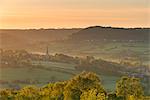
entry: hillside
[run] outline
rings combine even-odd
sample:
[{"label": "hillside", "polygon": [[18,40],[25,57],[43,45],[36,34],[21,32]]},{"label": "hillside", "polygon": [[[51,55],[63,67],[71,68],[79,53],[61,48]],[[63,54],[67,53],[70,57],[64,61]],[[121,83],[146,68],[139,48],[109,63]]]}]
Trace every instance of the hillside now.
[{"label": "hillside", "polygon": [[112,40],[115,41],[149,41],[150,32],[150,28],[122,28],[106,27],[97,26],[94,26],[90,27],[83,29],[78,32],[72,34],[70,37],[71,40],[75,40],[76,41],[81,40],[79,41],[84,40],[102,41],[105,40],[105,41],[109,40],[108,41]]},{"label": "hillside", "polygon": [[[96,26],[92,26],[84,29],[79,28],[67,29],[0,29],[1,47],[2,48],[12,49],[17,48],[21,48],[28,49],[29,47],[33,47],[37,48],[38,47],[34,45],[47,45],[53,41],[57,41],[58,44],[59,40],[61,44],[62,41],[61,40],[69,40],[69,42],[73,41],[77,42],[88,41],[94,41],[97,43],[98,43],[97,41],[114,41],[119,42],[117,41],[130,42],[144,42],[142,41],[148,42],[149,40],[150,32],[150,28],[122,28],[106,27]],[[63,45],[65,45],[64,43]]]},{"label": "hillside", "polygon": [[78,31],[81,29],[21,29],[23,30],[19,29],[1,29],[0,31],[1,47],[2,48],[9,48],[22,47],[29,46],[31,44],[43,42],[49,42],[57,40],[61,40],[66,38],[73,33]]},{"label": "hillside", "polygon": [[76,56],[93,56],[111,61],[119,62],[121,61],[125,61],[134,63],[139,63],[141,62],[147,65],[149,64],[149,44],[150,28],[116,28],[110,27],[92,26],[94,27],[90,27],[83,29],[80,28],[76,29],[30,29],[18,30],[20,29],[15,30],[15,29],[11,30],[1,29],[0,32],[1,41],[0,39],[1,44],[0,48],[7,49],[24,49],[30,52],[34,52],[45,53],[46,49],[47,45],[48,46],[50,51],[49,52],[53,54],[57,53],[61,53]]}]

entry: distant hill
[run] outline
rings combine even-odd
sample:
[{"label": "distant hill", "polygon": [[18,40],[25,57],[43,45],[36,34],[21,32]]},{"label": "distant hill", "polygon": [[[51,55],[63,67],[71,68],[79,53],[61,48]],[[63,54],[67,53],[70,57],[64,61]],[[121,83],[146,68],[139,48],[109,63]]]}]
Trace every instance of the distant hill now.
[{"label": "distant hill", "polygon": [[82,41],[87,40],[91,40],[95,41],[99,40],[97,41],[106,40],[104,41],[110,40],[127,41],[125,40],[136,41],[149,41],[150,33],[150,28],[122,28],[106,27],[97,26],[93,26],[91,27],[90,27],[83,29],[78,32],[73,33],[70,37],[71,40],[79,41],[84,40]]},{"label": "distant hill", "polygon": [[[118,50],[119,46],[118,45],[114,46],[107,45],[100,41],[111,41],[108,43],[112,43],[112,41],[119,41],[120,44],[122,40],[125,43],[129,41],[138,41],[146,43],[144,46],[140,45],[137,47],[141,48],[140,46],[143,46],[143,50],[147,50],[148,46],[147,43],[149,42],[150,32],[150,28],[123,28],[105,27],[97,26],[93,26],[91,27],[85,28],[61,29],[0,29],[0,48],[9,49],[25,49],[31,51],[45,51],[45,46],[49,46],[51,52],[68,52],[70,53],[71,51],[77,53],[76,48],[78,48],[78,52],[82,53],[86,53],[88,54],[92,52],[95,54],[96,53],[100,53],[104,54],[104,52],[100,52],[100,49],[101,51],[103,46],[104,51],[107,51]],[[131,45],[130,46],[136,46],[138,45]],[[77,42],[83,42],[81,43],[75,43]],[[130,45],[128,45],[125,46],[129,46]],[[124,46],[122,46],[122,47],[126,47]],[[90,42],[85,42],[88,41]],[[96,42],[91,42],[94,41]],[[124,45],[126,44],[121,44]]]},{"label": "distant hill", "polygon": [[66,39],[67,37],[73,33],[74,33],[80,30],[81,29],[0,29],[0,40],[1,48],[8,48],[21,47],[31,44],[42,42],[49,42],[53,41]]}]

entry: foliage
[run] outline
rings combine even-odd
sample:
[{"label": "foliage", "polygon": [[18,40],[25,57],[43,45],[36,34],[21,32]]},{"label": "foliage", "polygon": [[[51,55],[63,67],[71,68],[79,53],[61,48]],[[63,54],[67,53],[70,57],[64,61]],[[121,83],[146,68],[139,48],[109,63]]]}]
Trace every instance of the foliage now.
[{"label": "foliage", "polygon": [[65,88],[64,94],[65,98],[65,100],[71,99],[72,100],[76,100],[76,99],[78,100],[82,94],[88,91],[93,89],[97,89],[98,90],[97,93],[102,94],[100,93],[104,94],[104,98],[105,96],[105,91],[101,84],[101,83],[98,76],[95,74],[90,72],[86,73],[88,72],[82,72],[82,73],[78,75],[69,81]]},{"label": "foliage", "polygon": [[136,100],[143,97],[144,93],[142,86],[139,79],[138,78],[130,77],[122,77],[121,80],[118,81],[116,85],[116,92],[117,96],[121,96],[125,99],[129,98],[127,99],[131,100],[135,100],[134,99]]},{"label": "foliage", "polygon": [[82,100],[106,100],[106,96],[105,92],[103,92],[99,89],[93,88],[95,89],[91,89],[82,93],[81,97],[80,95],[81,99]]},{"label": "foliage", "polygon": [[140,83],[140,80],[136,78],[124,77],[120,79],[117,83],[116,88],[116,93],[107,93],[103,87],[99,78],[95,73],[89,72],[82,72],[82,73],[67,81],[61,82],[50,83],[44,86],[45,87],[38,88],[34,86],[27,86],[19,90],[7,89],[1,90],[0,93],[0,100],[140,100],[146,100],[146,98],[150,98],[149,97],[145,97],[145,99],[144,99],[143,94],[144,96],[143,92],[142,87]]}]

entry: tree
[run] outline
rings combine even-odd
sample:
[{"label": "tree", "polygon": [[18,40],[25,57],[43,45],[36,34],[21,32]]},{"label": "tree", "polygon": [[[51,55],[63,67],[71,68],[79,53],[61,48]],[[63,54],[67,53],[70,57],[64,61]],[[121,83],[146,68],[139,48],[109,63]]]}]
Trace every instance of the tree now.
[{"label": "tree", "polygon": [[44,99],[48,100],[46,99],[50,100],[48,99],[52,100],[50,99],[59,100],[63,100],[64,96],[63,95],[64,87],[66,84],[66,82],[58,82],[54,83],[50,83],[41,89],[40,93],[39,93],[42,98],[42,99],[46,100]]},{"label": "tree", "polygon": [[106,100],[106,94],[99,89],[96,89],[94,88],[87,91],[84,91],[80,97],[80,100]]},{"label": "tree", "polygon": [[[64,95],[65,100],[80,100],[80,96],[81,97],[83,97],[85,93],[86,96],[87,92],[86,94],[87,91],[90,92],[89,90],[93,91],[91,90],[94,89],[98,89],[96,90],[100,95],[103,94],[105,98],[106,94],[106,93],[104,89],[101,84],[99,77],[94,73],[90,72],[82,72],[82,73],[76,76],[68,82],[65,88]],[[83,96],[82,95],[82,93],[84,93]]]},{"label": "tree", "polygon": [[16,91],[12,89],[3,89],[5,90],[1,90],[0,93],[0,100],[9,100],[7,99],[12,100],[15,98],[14,95],[17,94],[17,91]]},{"label": "tree", "polygon": [[39,98],[39,94],[37,93],[39,93],[39,89],[37,87],[33,86],[27,86],[25,87],[18,91],[19,92],[15,95],[16,99],[17,100],[37,100]]},{"label": "tree", "polygon": [[116,87],[116,92],[117,96],[121,96],[125,99],[123,100],[127,100],[129,98],[133,98],[130,100],[133,100],[134,97],[136,100],[138,100],[138,99],[143,97],[144,93],[142,86],[139,79],[138,78],[130,77],[123,77],[117,82]]}]

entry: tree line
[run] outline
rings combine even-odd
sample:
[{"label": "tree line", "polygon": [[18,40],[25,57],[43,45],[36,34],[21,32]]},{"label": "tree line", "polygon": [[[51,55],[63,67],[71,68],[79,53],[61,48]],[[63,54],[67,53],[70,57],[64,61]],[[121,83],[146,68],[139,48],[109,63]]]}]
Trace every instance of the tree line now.
[{"label": "tree line", "polygon": [[18,90],[10,89],[4,89],[0,91],[0,99],[3,100],[149,100],[150,98],[150,97],[146,97],[144,94],[143,88],[139,79],[138,78],[130,77],[123,77],[119,80],[118,80],[116,84],[116,88],[115,92],[110,92],[106,91],[104,87],[102,85],[101,80],[95,73],[91,72],[85,72],[85,71],[73,77],[72,79],[65,81],[60,82],[50,83],[42,87],[31,86],[27,86]]},{"label": "tree line", "polygon": [[[26,67],[26,66],[30,67],[34,67],[32,63],[34,61],[40,62],[41,61],[46,61],[59,62],[64,63],[75,64],[76,66],[75,65],[76,70],[82,71],[84,70],[89,71],[93,71],[97,73],[97,70],[101,70],[101,72],[115,74],[122,74],[119,72],[125,71],[125,67],[122,67],[122,65],[116,63],[110,62],[100,59],[96,59],[92,56],[88,56],[84,58],[74,57],[63,54],[59,54],[57,53],[54,55],[47,55],[33,54],[28,52],[24,50],[1,50],[0,55],[1,61],[0,63],[1,67]],[[107,67],[109,68],[106,68]]]}]

